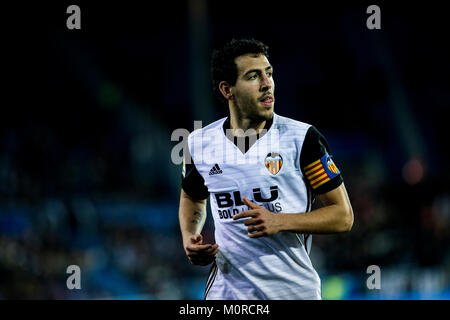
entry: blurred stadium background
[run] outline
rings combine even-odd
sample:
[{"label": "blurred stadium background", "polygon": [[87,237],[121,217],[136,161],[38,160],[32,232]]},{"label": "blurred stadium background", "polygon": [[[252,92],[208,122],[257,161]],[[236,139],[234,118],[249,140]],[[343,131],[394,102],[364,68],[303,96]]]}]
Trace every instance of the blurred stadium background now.
[{"label": "blurred stadium background", "polygon": [[[277,113],[315,125],[328,139],[338,165],[343,173],[355,215],[353,230],[345,235],[313,235],[312,260],[322,279],[324,299],[450,299],[450,203],[448,157],[448,109],[450,105],[448,26],[441,4],[381,3],[382,30],[367,30],[366,25],[368,2],[310,5],[278,1],[274,3],[190,0],[164,3],[154,6],[131,2],[94,4],[81,1],[52,4],[32,3],[5,10],[4,61],[4,76],[9,86],[4,87],[0,123],[0,299],[201,299],[209,267],[191,267],[184,253],[177,221],[181,168],[170,161],[171,150],[179,142],[170,140],[174,129],[185,128],[192,132],[194,120],[202,120],[204,125],[227,114],[227,110],[215,102],[210,89],[209,60],[212,49],[235,37],[256,37],[271,46],[271,61],[275,69]],[[81,7],[81,31],[66,29],[66,9],[72,3]],[[81,290],[68,290],[66,268],[74,264],[81,267]],[[381,290],[368,290],[366,268],[377,264],[381,269]],[[208,241],[213,238],[212,219],[209,215],[204,234]]]}]

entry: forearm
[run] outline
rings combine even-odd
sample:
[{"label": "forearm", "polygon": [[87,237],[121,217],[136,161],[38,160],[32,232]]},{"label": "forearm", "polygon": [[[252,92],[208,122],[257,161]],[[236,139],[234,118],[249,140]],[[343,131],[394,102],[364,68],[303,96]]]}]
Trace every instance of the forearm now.
[{"label": "forearm", "polygon": [[332,204],[310,212],[298,214],[277,214],[280,225],[280,231],[286,231],[300,233],[323,234],[346,232],[350,230],[353,223],[353,215],[350,208],[340,205]]},{"label": "forearm", "polygon": [[206,200],[202,200],[198,201],[191,198],[182,190],[180,198],[179,215],[179,219],[180,227],[183,239],[183,242],[192,235],[196,234],[200,234],[203,228],[204,224],[206,220]]}]

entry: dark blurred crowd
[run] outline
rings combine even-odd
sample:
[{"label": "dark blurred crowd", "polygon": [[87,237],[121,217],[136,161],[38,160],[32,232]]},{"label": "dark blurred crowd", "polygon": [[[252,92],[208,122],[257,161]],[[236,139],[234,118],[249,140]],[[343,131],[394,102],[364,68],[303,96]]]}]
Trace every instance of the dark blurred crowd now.
[{"label": "dark blurred crowd", "polygon": [[[190,265],[183,251],[177,218],[177,194],[173,195],[171,200],[148,197],[130,192],[100,192],[99,186],[111,186],[104,174],[106,165],[98,166],[99,151],[84,159],[84,165],[74,166],[79,172],[90,170],[87,176],[96,177],[97,181],[81,178],[71,182],[72,192],[47,191],[54,180],[45,180],[23,163],[27,157],[13,152],[3,153],[2,160],[0,219],[0,297],[26,299],[77,299],[81,298],[104,299],[201,299],[209,267],[195,267]],[[450,194],[442,181],[425,176],[414,185],[410,185],[401,176],[397,179],[370,179],[370,172],[377,169],[368,167],[363,170],[352,170],[355,159],[342,159],[340,163],[355,215],[355,222],[351,232],[337,235],[314,235],[311,257],[325,285],[337,275],[343,278],[341,294],[336,296],[328,288],[324,293],[324,298],[372,298],[365,284],[367,266],[378,265],[386,274],[385,284],[392,294],[379,297],[397,298],[406,292],[432,292],[438,298],[449,297],[441,294],[450,288],[450,223]],[[69,265],[79,265],[82,273],[81,290],[69,290],[66,285],[67,276],[66,270]],[[64,172],[74,165],[67,161],[55,161],[52,165],[55,172]],[[206,241],[213,241],[212,217],[209,216],[204,232]],[[139,189],[130,178],[123,183],[132,190]],[[395,287],[389,278],[404,280]],[[124,164],[121,169],[127,174],[132,169]],[[131,155],[125,153],[120,156],[128,159]],[[178,188],[180,181],[172,181]],[[36,167],[41,169],[46,167],[42,164]],[[91,194],[89,186],[94,186]]]},{"label": "dark blurred crowd", "polygon": [[[153,220],[166,219],[166,215],[176,215],[177,206],[157,205],[138,206],[127,204],[116,204],[120,212],[108,205],[98,207],[86,198],[66,203],[60,200],[48,200],[38,208],[10,209],[8,213],[2,210],[0,219],[2,227],[0,239],[0,260],[1,278],[0,297],[4,299],[192,299],[201,298],[201,289],[207,270],[192,267],[185,257],[175,219],[170,223],[165,222],[157,225]],[[79,266],[81,271],[81,290],[69,290],[66,281],[72,273],[67,273],[67,268],[71,265]]]}]

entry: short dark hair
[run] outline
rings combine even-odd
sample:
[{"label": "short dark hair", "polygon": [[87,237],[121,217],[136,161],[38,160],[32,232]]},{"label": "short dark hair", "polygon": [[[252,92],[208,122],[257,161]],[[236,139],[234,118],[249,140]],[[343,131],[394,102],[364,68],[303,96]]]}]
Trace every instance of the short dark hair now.
[{"label": "short dark hair", "polygon": [[221,102],[225,103],[227,102],[219,90],[218,86],[221,81],[225,81],[231,85],[235,85],[237,78],[237,66],[235,62],[235,58],[247,54],[262,54],[268,58],[269,47],[260,41],[253,39],[233,39],[221,48],[213,52],[211,63],[211,71],[213,90],[214,94]]}]

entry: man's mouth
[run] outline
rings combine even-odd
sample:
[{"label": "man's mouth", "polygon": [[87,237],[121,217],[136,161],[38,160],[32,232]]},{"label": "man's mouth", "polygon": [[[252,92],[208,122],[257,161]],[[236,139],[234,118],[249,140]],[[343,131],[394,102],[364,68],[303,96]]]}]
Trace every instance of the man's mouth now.
[{"label": "man's mouth", "polygon": [[268,105],[268,106],[272,104],[274,102],[274,98],[270,95],[267,95],[265,96],[261,99],[260,100],[264,105]]}]

